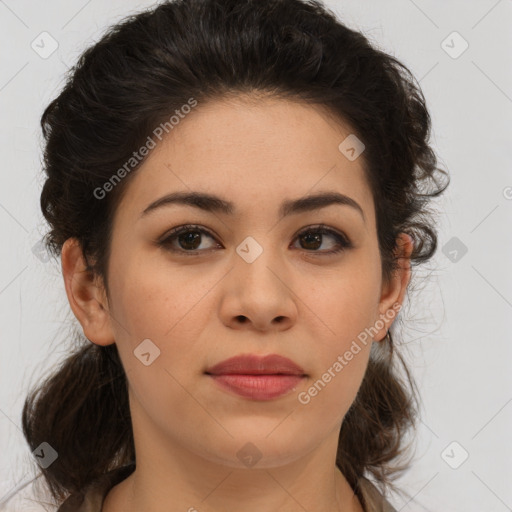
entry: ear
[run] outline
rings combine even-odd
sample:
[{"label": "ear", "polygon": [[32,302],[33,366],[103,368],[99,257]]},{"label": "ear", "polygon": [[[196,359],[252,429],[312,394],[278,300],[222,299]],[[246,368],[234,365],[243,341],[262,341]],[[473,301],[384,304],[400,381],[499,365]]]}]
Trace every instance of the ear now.
[{"label": "ear", "polygon": [[395,257],[398,258],[398,267],[392,275],[390,279],[382,284],[379,306],[379,320],[376,319],[375,325],[385,325],[377,331],[374,337],[374,341],[382,341],[397,315],[402,306],[411,275],[410,259],[414,246],[412,237],[404,233],[400,233],[396,240],[397,247],[395,251]]},{"label": "ear", "polygon": [[74,314],[80,323],[86,337],[95,344],[106,346],[115,342],[111,327],[108,302],[104,288],[97,277],[87,267],[79,242],[76,238],[68,238],[63,245],[61,253],[61,263],[67,297]]}]

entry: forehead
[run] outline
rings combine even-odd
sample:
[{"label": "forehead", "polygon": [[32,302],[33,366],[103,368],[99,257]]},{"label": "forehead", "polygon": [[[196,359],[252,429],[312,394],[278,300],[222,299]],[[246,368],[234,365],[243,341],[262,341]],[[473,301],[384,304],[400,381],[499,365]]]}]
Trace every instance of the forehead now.
[{"label": "forehead", "polygon": [[371,194],[365,175],[363,157],[349,160],[340,149],[347,137],[353,137],[350,126],[336,119],[325,108],[296,101],[248,96],[212,101],[198,105],[188,114],[182,117],[151,151],[129,184],[123,199],[123,207],[140,213],[150,202],[167,193],[175,191],[200,191],[222,196],[237,204],[250,207],[276,201],[276,209],[284,197],[295,198],[319,191],[332,190],[351,196],[366,210],[373,210]]}]

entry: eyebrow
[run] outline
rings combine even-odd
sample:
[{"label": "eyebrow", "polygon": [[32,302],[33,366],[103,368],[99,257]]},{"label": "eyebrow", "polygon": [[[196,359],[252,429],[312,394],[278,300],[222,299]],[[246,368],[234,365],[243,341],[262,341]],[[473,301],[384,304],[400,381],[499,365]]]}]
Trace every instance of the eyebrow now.
[{"label": "eyebrow", "polygon": [[[173,204],[178,204],[192,206],[208,212],[217,212],[229,215],[233,215],[237,212],[234,204],[215,195],[201,192],[190,192],[176,192],[168,194],[154,201],[145,208],[140,217],[144,217],[149,213],[159,208]],[[365,221],[365,216],[362,208],[355,200],[348,196],[335,192],[323,192],[293,200],[286,200],[282,202],[279,212],[280,220],[288,215],[317,210],[334,204],[348,206],[358,211]]]}]

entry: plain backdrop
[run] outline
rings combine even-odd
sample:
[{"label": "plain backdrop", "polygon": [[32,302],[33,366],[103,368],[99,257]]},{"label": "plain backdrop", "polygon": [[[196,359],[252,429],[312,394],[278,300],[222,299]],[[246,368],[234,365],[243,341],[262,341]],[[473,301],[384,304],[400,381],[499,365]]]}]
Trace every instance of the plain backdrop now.
[{"label": "plain backdrop", "polygon": [[[511,123],[512,119],[512,0],[445,1],[419,0],[339,0],[326,2],[348,26],[362,31],[372,42],[405,63],[419,80],[433,120],[432,142],[441,166],[450,172],[451,184],[445,196],[434,205],[438,211],[439,248],[434,259],[414,276],[412,292],[402,319],[402,352],[411,366],[422,396],[422,416],[416,436],[416,454],[412,468],[396,482],[414,501],[397,496],[389,499],[402,512],[421,510],[471,512],[502,512],[512,509],[512,343],[510,331],[512,314],[512,171]],[[83,50],[98,39],[107,26],[136,11],[152,6],[150,1],[49,0],[42,2],[19,0],[0,0],[0,151],[1,159],[0,214],[0,347],[0,498],[34,475],[32,456],[21,431],[21,410],[27,390],[64,356],[68,347],[64,334],[74,321],[66,300],[59,261],[46,259],[37,244],[47,229],[38,204],[42,183],[40,117],[45,106],[57,95],[64,82],[64,74]],[[32,48],[42,37],[59,45],[50,56]]]}]

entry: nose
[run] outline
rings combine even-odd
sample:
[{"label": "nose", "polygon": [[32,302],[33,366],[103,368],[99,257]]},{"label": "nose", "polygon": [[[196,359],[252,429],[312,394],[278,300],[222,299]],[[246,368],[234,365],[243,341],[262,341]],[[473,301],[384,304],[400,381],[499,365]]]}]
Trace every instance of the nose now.
[{"label": "nose", "polygon": [[235,262],[235,266],[229,274],[224,285],[224,296],[221,311],[224,322],[230,327],[236,329],[252,329],[256,331],[279,330],[288,330],[296,322],[298,314],[297,307],[297,298],[293,291],[293,279],[291,273],[286,270],[284,263],[279,261],[271,250],[264,250],[253,262],[249,263],[242,258]]}]

